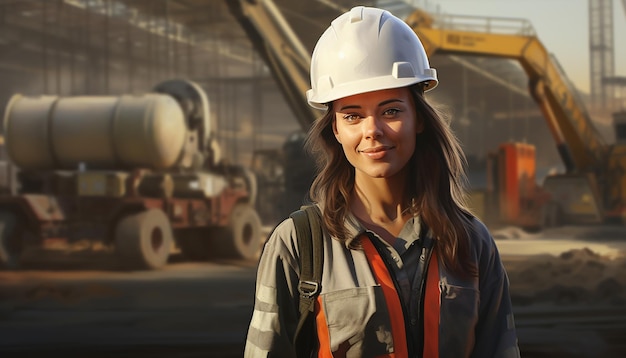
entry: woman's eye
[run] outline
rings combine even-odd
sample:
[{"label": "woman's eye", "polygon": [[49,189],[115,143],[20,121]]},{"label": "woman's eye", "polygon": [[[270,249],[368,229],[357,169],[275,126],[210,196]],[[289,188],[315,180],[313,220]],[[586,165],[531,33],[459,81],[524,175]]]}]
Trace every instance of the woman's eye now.
[{"label": "woman's eye", "polygon": [[358,119],[360,117],[356,114],[347,114],[342,118],[347,121],[354,121]]},{"label": "woman's eye", "polygon": [[395,108],[391,108],[384,111],[383,114],[384,115],[388,117],[393,117],[397,115],[400,111],[399,109]]}]

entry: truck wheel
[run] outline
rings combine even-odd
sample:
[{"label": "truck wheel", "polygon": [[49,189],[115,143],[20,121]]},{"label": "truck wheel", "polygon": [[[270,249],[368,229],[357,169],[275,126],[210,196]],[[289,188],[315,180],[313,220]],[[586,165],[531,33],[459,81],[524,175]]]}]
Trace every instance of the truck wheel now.
[{"label": "truck wheel", "polygon": [[13,213],[5,211],[1,211],[0,214],[0,268],[9,269],[15,269],[19,268],[21,254],[23,245],[22,238],[22,226],[17,215]]},{"label": "truck wheel", "polygon": [[116,250],[125,268],[142,269],[157,269],[163,267],[167,262],[170,252],[173,240],[173,236],[171,226],[168,218],[162,210],[158,209],[151,209],[139,213],[127,216],[121,219],[118,223],[115,230],[115,240]]},{"label": "truck wheel", "polygon": [[210,242],[211,233],[207,230],[202,230],[191,229],[187,230],[182,230],[176,233],[176,241],[181,252],[185,258],[194,261],[205,261],[209,259],[211,251]]},{"label": "truck wheel", "polygon": [[237,204],[234,208],[230,216],[229,226],[224,235],[211,238],[211,243],[215,253],[230,257],[235,257],[249,260],[258,259],[261,251],[261,222],[259,216],[250,204]]}]

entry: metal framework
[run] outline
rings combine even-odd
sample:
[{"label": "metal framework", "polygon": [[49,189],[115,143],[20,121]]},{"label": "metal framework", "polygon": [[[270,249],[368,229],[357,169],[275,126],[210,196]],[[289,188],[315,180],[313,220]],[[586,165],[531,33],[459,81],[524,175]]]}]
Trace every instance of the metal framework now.
[{"label": "metal framework", "polygon": [[[211,112],[222,148],[233,162],[247,163],[252,150],[282,146],[286,137],[299,128],[300,117],[291,110],[265,60],[254,51],[251,39],[229,11],[228,5],[232,0],[0,0],[0,108],[13,93],[36,94],[79,95],[134,93],[149,91],[156,83],[173,78],[188,78],[200,84],[207,92],[211,105]],[[435,55],[431,63],[439,72],[443,86],[429,96],[451,108],[460,108],[460,116],[479,117],[494,133],[510,132],[512,137],[524,131],[500,130],[500,126],[510,127],[516,125],[502,120],[509,113],[522,113],[530,100],[519,87],[525,88],[525,80],[521,69],[493,59],[475,58],[455,58]],[[399,15],[427,2],[420,0],[274,0],[276,6],[303,44],[307,53],[311,51],[320,34],[340,12],[357,4],[386,7]],[[474,125],[467,128],[468,152],[474,151],[473,131]],[[462,92],[461,77],[473,85],[470,92]],[[544,139],[549,152],[553,148],[546,129]],[[479,152],[492,145],[482,140]],[[533,120],[541,121],[539,114],[532,114]]]},{"label": "metal framework", "polygon": [[614,96],[614,87],[606,83],[605,79],[615,76],[614,59],[614,39],[613,10],[613,0],[589,0],[589,41],[590,63],[590,90],[592,106],[597,109],[606,109],[610,110],[613,106]]}]

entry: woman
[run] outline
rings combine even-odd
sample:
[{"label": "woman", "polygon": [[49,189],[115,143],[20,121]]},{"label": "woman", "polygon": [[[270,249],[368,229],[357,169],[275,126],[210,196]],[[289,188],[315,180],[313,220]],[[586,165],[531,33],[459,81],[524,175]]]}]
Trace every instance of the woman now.
[{"label": "woman", "polygon": [[[322,357],[519,357],[508,287],[508,280],[493,239],[483,224],[470,214],[463,204],[464,158],[459,144],[447,125],[424,98],[424,92],[437,86],[436,70],[430,68],[424,49],[416,35],[404,22],[385,11],[375,8],[357,7],[335,19],[316,44],[311,63],[311,88],[307,93],[309,105],[326,109],[326,114],[313,125],[308,137],[308,145],[317,156],[321,170],[311,187],[310,195],[320,211],[324,229],[324,259],[321,292],[315,304],[315,330],[304,334],[314,335],[318,346],[306,355]],[[287,219],[276,227],[265,246],[258,270],[255,307],[248,334],[245,357],[292,357],[297,350],[292,343],[298,319],[298,295],[299,255],[293,220]]]}]

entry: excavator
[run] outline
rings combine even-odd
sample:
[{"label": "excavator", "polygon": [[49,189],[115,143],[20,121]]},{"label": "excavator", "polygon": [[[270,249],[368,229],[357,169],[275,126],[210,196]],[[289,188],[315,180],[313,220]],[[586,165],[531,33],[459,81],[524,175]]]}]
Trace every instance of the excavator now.
[{"label": "excavator", "polygon": [[[502,219],[528,227],[558,226],[573,223],[623,223],[626,218],[626,138],[625,133],[626,120],[615,120],[616,144],[607,144],[596,128],[588,113],[557,62],[550,54],[534,32],[500,33],[493,31],[474,31],[448,18],[446,22],[440,22],[430,14],[420,9],[415,9],[405,20],[421,39],[430,58],[435,54],[487,56],[518,60],[528,77],[528,89],[541,111],[565,168],[565,172],[547,176],[541,186],[534,186],[534,149],[517,143],[506,144],[499,148],[501,160],[495,160],[497,169],[492,171],[496,187],[491,193],[501,205],[494,208],[509,214]],[[309,87],[308,69],[311,57],[271,0],[257,1],[229,1],[231,12],[246,31],[261,56],[271,70],[303,130],[307,130],[320,113],[308,107],[304,94]],[[293,168],[285,168],[285,172],[294,172]]]},{"label": "excavator", "polygon": [[[520,212],[525,208],[535,213],[541,213],[534,225],[555,226],[572,223],[622,223],[626,215],[626,146],[622,137],[617,136],[615,144],[607,144],[603,139],[557,62],[534,33],[505,33],[469,31],[461,26],[454,26],[455,22],[451,18],[441,24],[425,11],[416,9],[405,21],[412,27],[422,41],[428,54],[479,55],[517,60],[528,77],[528,90],[541,110],[565,168],[565,172],[546,176],[540,189],[545,195],[539,206],[529,207],[519,202],[510,204],[521,206]],[[616,133],[622,133],[619,129],[625,124],[615,121]],[[508,165],[512,167],[518,163],[514,154]],[[503,172],[516,173],[515,168],[509,168]],[[505,177],[500,182],[508,182]]]}]

